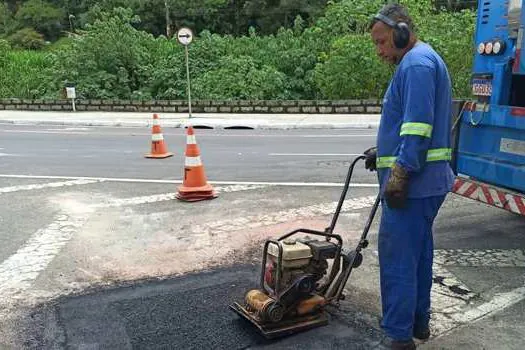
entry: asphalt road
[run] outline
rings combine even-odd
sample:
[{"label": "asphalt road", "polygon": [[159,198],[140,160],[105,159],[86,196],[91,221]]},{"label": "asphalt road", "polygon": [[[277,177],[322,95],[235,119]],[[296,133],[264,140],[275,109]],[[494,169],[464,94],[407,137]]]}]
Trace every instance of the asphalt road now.
[{"label": "asphalt road", "polygon": [[[375,130],[196,130],[209,181],[218,181],[219,199],[190,205],[173,200],[183,168],[184,130],[163,129],[168,147],[176,156],[161,161],[143,158],[150,145],[150,130],[117,128],[78,128],[0,125],[0,295],[0,347],[41,349],[374,349],[382,336],[377,324],[380,314],[376,252],[377,222],[373,224],[363,266],[354,272],[346,290],[347,298],[338,309],[330,309],[330,325],[276,341],[266,341],[228,309],[228,303],[241,299],[246,290],[257,286],[261,241],[299,227],[323,229],[330,221],[350,159],[374,143]],[[522,349],[525,345],[525,272],[525,219],[450,194],[435,225],[436,268],[434,272],[433,309],[434,336],[427,349]],[[356,243],[377,190],[374,175],[358,168],[336,231],[350,245]]]},{"label": "asphalt road", "polygon": [[[2,145],[0,160],[3,168],[14,174],[143,178],[152,179],[181,179],[186,145],[186,135],[183,129],[162,129],[168,150],[176,155],[159,163],[139,156],[149,152],[151,145],[151,131],[146,128],[87,128],[27,127],[4,125],[0,130]],[[319,182],[342,182],[346,171],[340,164],[347,164],[354,156],[374,144],[376,131],[369,129],[331,130],[276,130],[268,131],[246,130],[229,130],[221,131],[201,129],[195,132],[208,177],[215,181]],[[361,170],[356,173],[356,181],[375,182],[375,177]]]}]

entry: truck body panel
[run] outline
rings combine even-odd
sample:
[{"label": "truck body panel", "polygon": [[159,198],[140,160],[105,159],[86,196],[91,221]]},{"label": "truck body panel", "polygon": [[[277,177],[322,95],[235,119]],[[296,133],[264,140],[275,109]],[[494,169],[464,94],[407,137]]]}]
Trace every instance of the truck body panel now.
[{"label": "truck body panel", "polygon": [[[475,99],[466,103],[461,110],[457,124],[454,161],[455,171],[459,175],[454,192],[525,216],[525,210],[519,210],[525,202],[525,50],[521,50],[524,35],[525,13],[522,9],[525,0],[479,0],[476,26],[472,89]],[[509,204],[509,199],[513,199],[513,205]]]}]

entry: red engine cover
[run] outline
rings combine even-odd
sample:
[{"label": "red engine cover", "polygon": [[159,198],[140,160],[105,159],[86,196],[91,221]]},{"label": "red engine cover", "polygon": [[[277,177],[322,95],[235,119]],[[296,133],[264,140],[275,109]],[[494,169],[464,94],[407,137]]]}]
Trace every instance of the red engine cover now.
[{"label": "red engine cover", "polygon": [[269,287],[274,288],[274,266],[272,262],[267,262],[265,269],[264,279],[266,283]]}]

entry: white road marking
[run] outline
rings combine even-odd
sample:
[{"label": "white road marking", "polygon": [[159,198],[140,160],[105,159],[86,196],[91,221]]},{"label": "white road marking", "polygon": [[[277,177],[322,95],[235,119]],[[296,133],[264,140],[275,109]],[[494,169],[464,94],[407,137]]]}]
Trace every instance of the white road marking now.
[{"label": "white road marking", "polygon": [[270,156],[359,156],[363,154],[359,154],[331,153],[321,153],[317,154],[311,153],[269,153]]},{"label": "white road marking", "polygon": [[471,308],[464,308],[459,310],[461,311],[452,312],[446,315],[442,315],[442,318],[439,323],[440,329],[435,334],[436,338],[446,336],[453,331],[467,326],[470,324],[492,316],[511,306],[515,305],[525,299],[525,285],[507,292],[496,294],[490,301]]},{"label": "white road marking", "polygon": [[17,156],[16,154],[0,153],[0,157],[10,157]]},{"label": "white road marking", "polygon": [[[478,296],[473,292],[455,276],[442,265],[437,262],[439,258],[435,260],[433,268],[433,291],[445,297],[463,300],[463,301],[468,302]],[[444,304],[436,303],[442,306],[438,307],[442,310],[447,309],[443,307]],[[438,251],[437,255],[439,255]]]},{"label": "white road marking", "polygon": [[45,130],[52,131],[88,131],[92,130],[91,128],[81,127],[68,127],[66,128],[59,128],[47,129]]},{"label": "white road marking", "polygon": [[78,185],[92,184],[93,183],[101,182],[104,180],[86,180],[82,179],[80,180],[76,180],[70,181],[39,184],[23,185],[7,187],[0,188],[0,193],[8,193],[22,191],[26,191],[47,188],[55,188],[71,186]]},{"label": "white road marking", "polygon": [[46,269],[49,264],[77,231],[82,227],[89,217],[91,210],[90,208],[72,200],[62,200],[57,202],[57,206],[62,206],[65,210],[60,214],[56,216],[54,220],[47,228],[39,230],[31,236],[29,240],[14,254],[0,264],[0,287],[1,303],[8,303],[10,299],[18,296],[22,297],[21,293],[28,289],[41,272]]},{"label": "white road marking", "polygon": [[13,133],[20,133],[41,134],[49,134],[80,135],[89,135],[89,134],[85,132],[69,131],[63,132],[65,131],[57,131],[37,130],[20,130],[2,129],[4,130],[0,130],[0,132]]},{"label": "white road marking", "polygon": [[[471,307],[480,297],[471,291],[452,275],[444,266],[479,267],[525,267],[525,257],[522,250],[503,250],[499,249],[477,250],[469,250],[453,249],[451,250],[435,250],[435,257],[434,282],[432,297],[432,318],[431,322],[434,336],[439,337],[446,335],[456,329],[493,315],[525,299],[525,285],[507,292],[496,294],[490,301]],[[438,279],[441,275],[446,278]]]},{"label": "white road marking", "polygon": [[525,299],[525,286],[523,286],[510,291],[497,294],[489,301],[467,311],[461,312],[451,315],[453,319],[460,323],[470,323],[490,316]]},{"label": "white road marking", "polygon": [[460,312],[467,307],[469,303],[478,296],[474,293],[455,276],[441,265],[435,262],[433,269],[433,284],[431,292],[431,329],[434,336],[438,335],[458,326],[457,322],[450,319],[449,313]]},{"label": "white road marking", "polygon": [[[26,175],[22,175],[0,174],[0,178],[10,178],[33,179],[44,179],[67,180],[89,180],[98,181],[119,182],[142,183],[174,184],[179,184],[183,182],[180,180],[169,180],[147,179],[112,178],[98,177],[84,177],[62,176],[48,176]],[[209,181],[207,182],[213,185],[250,185],[273,186],[283,186],[298,187],[302,186],[311,187],[342,187],[343,183],[306,182],[269,182],[229,181]],[[378,184],[362,183],[354,183],[349,185],[350,187],[361,188],[378,188]]]},{"label": "white road marking", "polygon": [[[91,206],[94,209],[125,206],[133,205],[137,205],[149,203],[153,203],[165,201],[176,200],[176,193],[166,193],[164,194],[127,198],[123,198],[109,199],[101,203],[95,204]],[[216,193],[227,193],[243,191],[258,189],[266,187],[264,186],[238,185],[232,185],[234,186],[220,187],[215,188]]]}]

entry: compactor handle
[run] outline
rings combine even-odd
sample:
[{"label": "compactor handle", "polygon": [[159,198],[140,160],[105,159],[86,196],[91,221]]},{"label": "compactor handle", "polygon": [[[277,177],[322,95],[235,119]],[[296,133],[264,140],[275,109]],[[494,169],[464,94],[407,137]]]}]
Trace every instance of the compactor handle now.
[{"label": "compactor handle", "polygon": [[366,159],[366,155],[361,155],[356,157],[350,165],[345,182],[345,184],[340,198],[333,218],[330,226],[324,230],[331,235],[333,233],[338,219],[345,199],[346,197],[351,180],[354,168],[358,161]]}]

